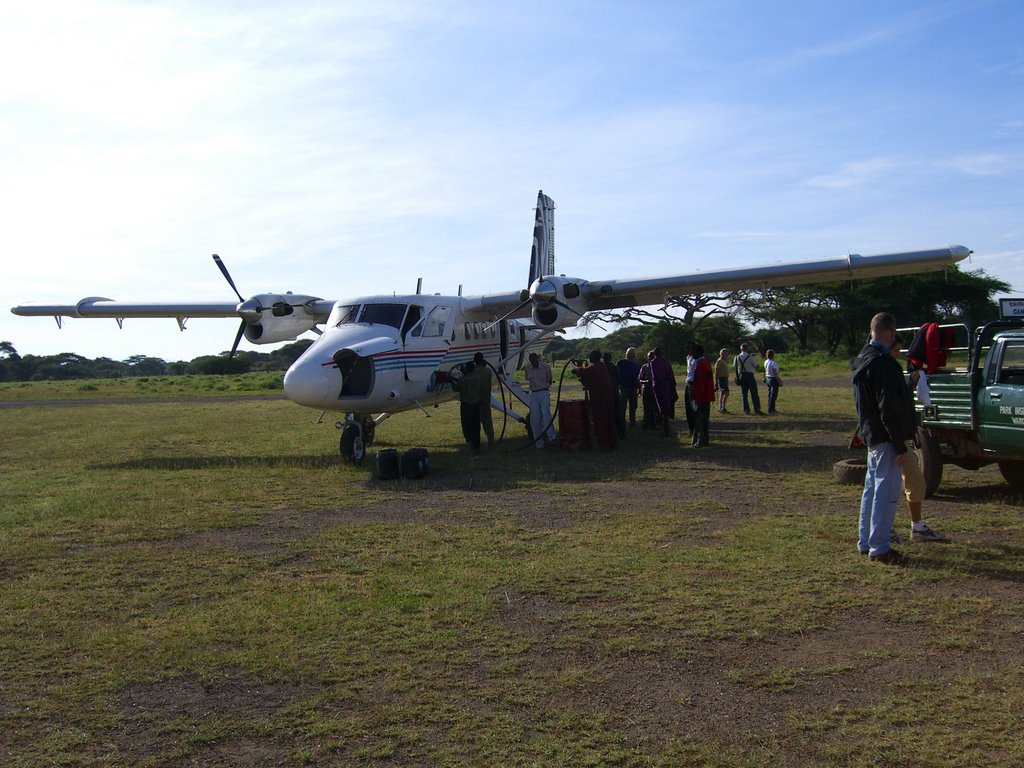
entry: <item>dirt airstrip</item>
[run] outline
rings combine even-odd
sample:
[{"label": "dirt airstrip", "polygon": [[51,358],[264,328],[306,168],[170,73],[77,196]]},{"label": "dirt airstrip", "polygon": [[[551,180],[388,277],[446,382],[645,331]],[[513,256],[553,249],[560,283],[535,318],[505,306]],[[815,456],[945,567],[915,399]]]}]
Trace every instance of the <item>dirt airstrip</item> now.
[{"label": "dirt airstrip", "polygon": [[[910,678],[943,686],[968,670],[983,676],[1021,662],[1024,645],[1019,616],[992,609],[964,647],[940,648],[930,645],[914,623],[895,623],[876,611],[851,609],[811,631],[796,635],[680,639],[678,631],[652,625],[634,627],[639,651],[600,655],[599,667],[587,647],[559,642],[581,605],[511,589],[494,596],[504,631],[529,640],[525,667],[553,675],[581,667],[592,671],[584,696],[574,687],[545,705],[610,716],[640,755],[656,756],[675,742],[757,734],[779,734],[775,747],[783,765],[822,764],[806,761],[795,719],[868,706],[877,694],[868,681]],[[721,448],[707,461],[695,454],[685,460],[700,464],[700,484],[685,476],[640,483],[628,480],[587,482],[578,491],[589,499],[583,512],[565,503],[565,497],[535,493],[525,505],[523,491],[474,490],[450,479],[426,480],[417,490],[415,504],[404,494],[359,508],[269,511],[250,526],[193,533],[152,543],[167,548],[236,547],[301,580],[306,571],[303,555],[289,557],[294,545],[336,527],[364,523],[462,525],[491,525],[498,516],[524,530],[570,530],[623,507],[624,500],[639,499],[648,507],[699,509],[708,499],[714,499],[714,513],[691,513],[684,534],[650,543],[661,548],[705,546],[745,519],[778,513],[778,501],[735,479],[737,468],[756,468],[767,476],[821,465],[822,456],[843,456],[850,424],[836,423],[833,429],[811,434],[807,451],[781,452],[769,461],[749,451]],[[190,676],[128,686],[115,697],[124,729],[110,735],[108,758],[126,764],[167,753],[166,723],[202,717],[270,722],[297,702],[317,694],[313,682],[265,683],[236,670],[210,682]],[[893,601],[912,601],[915,608],[956,598],[990,605],[1021,604],[1020,574],[979,558],[951,579],[936,570],[932,578],[915,581],[913,594],[893,594]],[[273,766],[287,764],[307,743],[298,733],[294,737],[248,738],[198,745],[185,756],[160,761],[160,765]],[[1024,506],[993,471],[957,474],[953,484],[927,503],[926,514],[935,527],[954,520],[961,506],[1001,493],[1012,506]],[[858,561],[853,540],[856,513],[850,491],[837,487],[804,512],[837,531],[834,558]],[[1007,553],[1024,554],[1024,540],[992,531],[961,531],[948,544],[912,545],[911,555],[928,546],[982,548],[996,543]],[[400,753],[368,761],[351,754],[352,764],[433,765],[421,755]],[[483,688],[495,672],[483,658],[467,679],[467,691]],[[743,416],[714,416],[712,434],[747,428]],[[352,708],[386,705],[388,694],[370,689],[352,699]],[[771,677],[778,669],[818,670],[798,683]],[[787,383],[786,396],[794,397],[800,386],[845,385],[843,381]],[[468,695],[463,705],[486,710],[498,705]],[[594,654],[607,638],[594,637]],[[600,609],[600,596],[586,610]],[[72,401],[60,406],[84,405],[87,401]]]}]

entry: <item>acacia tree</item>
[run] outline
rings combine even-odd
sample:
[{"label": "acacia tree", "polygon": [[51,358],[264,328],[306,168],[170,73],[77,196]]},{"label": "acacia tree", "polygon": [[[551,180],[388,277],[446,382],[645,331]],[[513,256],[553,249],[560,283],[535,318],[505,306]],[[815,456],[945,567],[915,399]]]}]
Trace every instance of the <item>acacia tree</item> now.
[{"label": "acacia tree", "polygon": [[633,307],[616,310],[602,310],[589,312],[579,323],[583,326],[603,322],[611,324],[620,324],[632,322],[653,326],[663,322],[676,322],[693,327],[695,331],[709,318],[716,316],[735,314],[732,300],[733,292],[724,293],[702,293],[672,296],[667,297],[666,301],[662,306]]},{"label": "acacia tree", "polygon": [[828,289],[829,284],[773,288],[760,291],[749,291],[735,297],[745,316],[755,325],[766,325],[784,328],[792,333],[796,339],[798,349],[803,352],[810,348],[813,331],[841,315],[842,306],[840,298],[836,292]]}]

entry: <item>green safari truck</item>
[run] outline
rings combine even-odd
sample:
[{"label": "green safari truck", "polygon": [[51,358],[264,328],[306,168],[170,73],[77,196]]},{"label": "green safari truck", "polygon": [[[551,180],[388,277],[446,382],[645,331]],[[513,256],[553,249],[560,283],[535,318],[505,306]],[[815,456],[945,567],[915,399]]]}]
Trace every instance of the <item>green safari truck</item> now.
[{"label": "green safari truck", "polygon": [[915,395],[915,406],[918,425],[915,442],[926,486],[926,497],[932,496],[941,484],[944,464],[953,464],[972,471],[996,462],[1004,479],[1016,489],[1024,490],[1024,320],[1001,320],[986,324],[973,332],[965,325],[944,325],[955,344],[944,350],[946,366],[935,370],[927,379],[932,405],[923,404]]}]

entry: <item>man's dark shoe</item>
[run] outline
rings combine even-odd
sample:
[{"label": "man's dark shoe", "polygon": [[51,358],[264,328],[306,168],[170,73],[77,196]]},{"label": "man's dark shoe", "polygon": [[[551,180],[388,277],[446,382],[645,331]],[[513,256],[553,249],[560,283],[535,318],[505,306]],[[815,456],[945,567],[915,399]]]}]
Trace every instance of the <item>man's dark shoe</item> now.
[{"label": "man's dark shoe", "polygon": [[878,562],[889,565],[904,565],[906,558],[898,551],[890,548],[887,552],[877,555],[870,555],[869,558],[871,561]]}]

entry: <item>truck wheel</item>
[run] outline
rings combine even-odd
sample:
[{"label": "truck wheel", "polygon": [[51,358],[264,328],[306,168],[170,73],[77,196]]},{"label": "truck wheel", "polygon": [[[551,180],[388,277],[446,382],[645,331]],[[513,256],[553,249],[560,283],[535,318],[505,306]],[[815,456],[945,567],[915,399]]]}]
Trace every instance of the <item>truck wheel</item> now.
[{"label": "truck wheel", "polygon": [[1002,461],[998,463],[999,470],[1006,481],[1017,490],[1024,490],[1024,461]]},{"label": "truck wheel", "polygon": [[836,483],[845,484],[863,485],[865,478],[867,467],[867,463],[865,457],[842,459],[833,465],[833,473]]},{"label": "truck wheel", "polygon": [[919,427],[916,432],[914,443],[925,484],[925,498],[931,498],[938,488],[941,482],[943,469],[943,459],[939,442],[926,429]]}]

